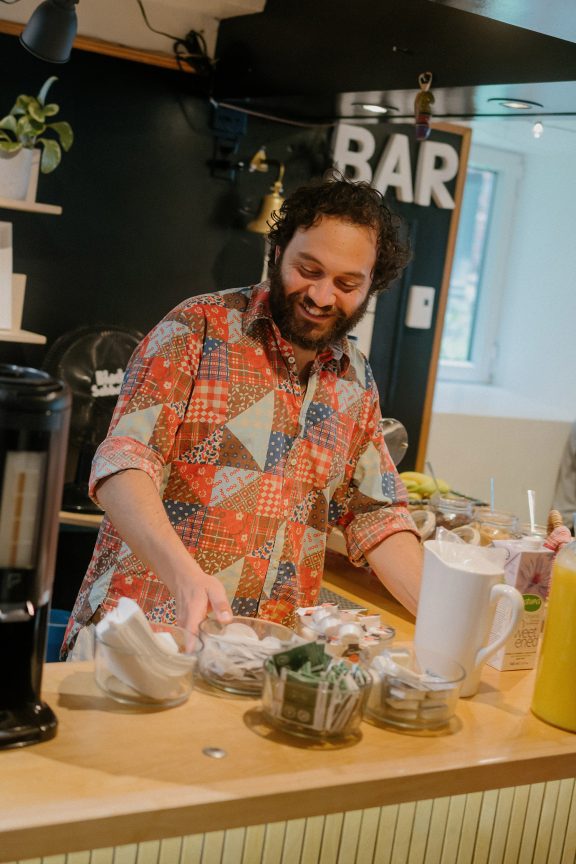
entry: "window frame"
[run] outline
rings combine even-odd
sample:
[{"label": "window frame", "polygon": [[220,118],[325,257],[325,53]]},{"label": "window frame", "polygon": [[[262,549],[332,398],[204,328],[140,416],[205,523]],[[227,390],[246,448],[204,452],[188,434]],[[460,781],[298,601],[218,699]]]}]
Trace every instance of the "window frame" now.
[{"label": "window frame", "polygon": [[439,381],[481,384],[493,384],[498,353],[498,341],[501,310],[506,288],[508,261],[519,185],[524,173],[524,157],[520,153],[502,150],[472,143],[467,168],[490,170],[496,174],[480,281],[478,287],[478,301],[472,335],[471,359],[467,361],[439,360],[438,377]]}]

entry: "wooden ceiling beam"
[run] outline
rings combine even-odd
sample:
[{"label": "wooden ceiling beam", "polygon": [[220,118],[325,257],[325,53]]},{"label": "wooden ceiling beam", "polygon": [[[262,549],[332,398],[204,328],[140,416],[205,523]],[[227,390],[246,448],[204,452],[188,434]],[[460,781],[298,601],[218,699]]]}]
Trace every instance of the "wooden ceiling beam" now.
[{"label": "wooden ceiling beam", "polygon": [[[192,74],[196,74],[194,70],[185,64],[180,65],[174,55],[166,53],[134,48],[127,46],[90,37],[78,36],[74,39],[73,48],[97,53],[118,58],[186,72]],[[0,20],[0,32],[10,35],[19,36],[26,25],[21,23]]]}]

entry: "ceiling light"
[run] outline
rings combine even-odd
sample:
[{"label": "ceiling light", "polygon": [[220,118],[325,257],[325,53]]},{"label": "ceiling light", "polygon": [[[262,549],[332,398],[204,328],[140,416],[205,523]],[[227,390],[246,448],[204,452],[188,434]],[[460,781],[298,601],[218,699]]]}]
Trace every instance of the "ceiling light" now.
[{"label": "ceiling light", "polygon": [[395,107],[390,105],[383,105],[375,103],[366,103],[354,102],[352,107],[360,108],[364,110],[375,114],[379,114],[383,115],[389,112],[399,110]]},{"label": "ceiling light", "polygon": [[538,120],[532,125],[532,133],[533,137],[537,139],[541,138],[544,132],[544,129],[542,121]]},{"label": "ceiling light", "polygon": [[503,107],[515,110],[527,110],[533,108],[543,108],[543,104],[536,102],[522,99],[510,98],[496,97],[488,99],[488,102],[497,102],[502,107]]},{"label": "ceiling light", "polygon": [[361,104],[362,109],[376,114],[384,114],[388,113],[388,107],[375,104],[365,103],[367,104]]},{"label": "ceiling light", "polygon": [[77,17],[75,7],[79,0],[45,0],[35,10],[20,37],[20,42],[30,53],[42,60],[57,63],[63,63],[69,60],[72,46],[77,30]]}]

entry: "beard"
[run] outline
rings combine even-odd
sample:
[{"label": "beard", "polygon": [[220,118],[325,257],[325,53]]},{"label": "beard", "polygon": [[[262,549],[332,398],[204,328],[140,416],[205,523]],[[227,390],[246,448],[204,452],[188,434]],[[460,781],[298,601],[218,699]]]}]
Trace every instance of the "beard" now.
[{"label": "beard", "polygon": [[339,341],[351,331],[365,315],[370,297],[370,291],[363,302],[350,316],[340,310],[336,310],[329,324],[321,318],[317,325],[311,322],[299,320],[295,309],[301,302],[307,309],[319,309],[312,300],[297,293],[287,296],[286,295],[278,261],[278,265],[272,268],[269,276],[270,286],[270,306],[273,319],[283,337],[296,346],[308,350],[322,350],[331,344]]}]

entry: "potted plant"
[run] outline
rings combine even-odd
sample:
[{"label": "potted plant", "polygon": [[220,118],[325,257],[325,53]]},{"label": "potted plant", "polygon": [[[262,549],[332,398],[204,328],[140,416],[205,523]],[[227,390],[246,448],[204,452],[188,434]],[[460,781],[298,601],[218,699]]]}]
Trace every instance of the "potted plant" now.
[{"label": "potted plant", "polygon": [[[73,132],[70,124],[64,121],[50,122],[60,110],[58,104],[46,102],[49,89],[58,78],[52,76],[46,80],[36,97],[24,94],[19,95],[9,113],[0,120],[0,197],[26,199],[34,150],[39,150],[40,171],[46,174],[52,172],[61,162],[62,149],[68,152],[73,142]],[[19,171],[24,173],[18,180],[16,176]]]}]

